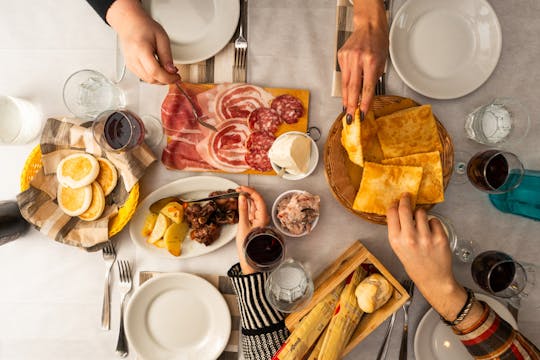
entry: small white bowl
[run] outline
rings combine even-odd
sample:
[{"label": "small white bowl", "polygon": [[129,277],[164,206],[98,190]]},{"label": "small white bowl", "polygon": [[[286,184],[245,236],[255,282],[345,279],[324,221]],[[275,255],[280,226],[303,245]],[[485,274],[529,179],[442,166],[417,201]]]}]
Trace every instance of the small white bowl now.
[{"label": "small white bowl", "polygon": [[310,233],[315,228],[318,223],[320,217],[320,213],[311,225],[311,231],[306,231],[300,234],[293,234],[284,229],[277,215],[278,210],[277,209],[278,205],[283,198],[290,194],[295,193],[310,193],[302,190],[288,190],[279,195],[274,202],[272,208],[271,216],[275,227],[281,232],[285,235],[291,237],[301,237],[306,235]]},{"label": "small white bowl", "polygon": [[[298,180],[303,179],[311,175],[317,166],[319,158],[319,153],[318,148],[316,143],[310,136],[303,132],[295,131],[291,131],[283,134],[278,137],[275,142],[276,143],[279,138],[295,134],[300,135],[306,137],[310,140],[311,144],[311,148],[309,164],[307,173],[295,175],[291,174],[286,171],[284,173],[281,177],[288,180]],[[274,171],[279,174],[282,168],[270,160],[271,165]]]}]

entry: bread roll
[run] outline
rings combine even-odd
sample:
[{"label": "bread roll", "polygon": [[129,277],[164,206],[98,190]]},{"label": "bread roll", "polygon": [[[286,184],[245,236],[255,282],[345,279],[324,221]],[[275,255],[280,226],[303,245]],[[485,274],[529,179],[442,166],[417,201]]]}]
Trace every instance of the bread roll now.
[{"label": "bread roll", "polygon": [[372,274],[361,282],[357,287],[355,293],[360,309],[366,313],[371,313],[383,306],[390,298],[392,296],[393,288],[389,281],[379,274]]}]

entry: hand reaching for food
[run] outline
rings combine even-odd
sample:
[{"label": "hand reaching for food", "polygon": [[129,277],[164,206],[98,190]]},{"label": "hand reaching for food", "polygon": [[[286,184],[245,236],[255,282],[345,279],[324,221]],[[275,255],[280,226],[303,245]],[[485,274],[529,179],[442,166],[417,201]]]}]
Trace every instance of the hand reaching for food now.
[{"label": "hand reaching for food", "polygon": [[138,0],[116,0],[107,11],[106,17],[107,21],[118,34],[127,67],[141,79],[148,83],[155,84],[166,84],[175,83],[181,79],[173,62],[169,38],[163,27],[147,14]]},{"label": "hand reaching for food", "polygon": [[268,225],[269,221],[269,217],[264,199],[255,189],[246,186],[242,186],[235,190],[242,193],[244,193],[238,197],[238,209],[239,217],[238,228],[236,238],[236,245],[240,264],[243,274],[251,274],[257,272],[246,261],[243,251],[243,243],[248,233],[255,227],[264,227]]},{"label": "hand reaching for food", "polygon": [[388,53],[388,24],[382,0],[363,0],[354,2],[354,31],[349,38],[338,52],[338,61],[341,69],[342,79],[342,89],[343,105],[346,109],[347,114],[353,117],[361,93],[362,100],[360,105],[361,117],[369,110],[374,96],[375,87],[378,77],[382,74]]}]

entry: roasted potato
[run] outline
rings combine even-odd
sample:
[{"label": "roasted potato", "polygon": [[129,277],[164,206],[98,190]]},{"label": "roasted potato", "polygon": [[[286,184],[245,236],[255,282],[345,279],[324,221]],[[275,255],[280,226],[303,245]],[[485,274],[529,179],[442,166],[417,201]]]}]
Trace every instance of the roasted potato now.
[{"label": "roasted potato", "polygon": [[155,225],[148,239],[148,243],[153,243],[157,241],[163,237],[167,229],[170,225],[171,224],[171,220],[167,217],[164,215],[160,213],[157,217]]},{"label": "roasted potato", "polygon": [[166,204],[160,211],[160,213],[168,217],[173,222],[177,224],[179,224],[183,221],[184,215],[184,210],[183,206],[179,203],[174,201]]},{"label": "roasted potato", "polygon": [[179,223],[172,223],[167,229],[164,235],[163,239],[167,248],[168,252],[175,256],[180,256],[181,252],[182,244],[187,233],[189,229],[189,225],[185,222]]},{"label": "roasted potato", "polygon": [[149,213],[146,217],[142,231],[142,235],[145,237],[149,237],[151,234],[155,226],[157,218],[158,218],[158,214],[153,213]]}]

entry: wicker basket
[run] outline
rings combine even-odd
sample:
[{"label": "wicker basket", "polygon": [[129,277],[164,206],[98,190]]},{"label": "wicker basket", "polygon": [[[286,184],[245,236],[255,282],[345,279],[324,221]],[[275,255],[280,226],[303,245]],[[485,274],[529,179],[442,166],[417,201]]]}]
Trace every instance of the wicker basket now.
[{"label": "wicker basket", "polygon": [[[118,214],[109,221],[108,229],[109,238],[111,238],[122,230],[132,217],[137,207],[139,195],[139,185],[137,182],[132,188],[126,201],[119,209]],[[41,158],[42,154],[39,144],[32,151],[26,161],[21,175],[20,186],[22,191],[27,190],[30,186],[30,182],[35,175],[42,167]]]},{"label": "wicker basket", "polygon": [[[352,207],[362,176],[362,169],[350,161],[346,152],[341,143],[342,118],[343,114],[339,114],[329,132],[324,151],[324,163],[326,179],[335,198],[348,210],[356,215],[374,223],[381,224],[386,224],[386,216],[365,212],[355,211]],[[442,124],[436,118],[436,122],[440,140],[443,147],[441,154],[441,159],[443,174],[443,184],[445,190],[448,185],[453,169],[454,156],[453,143],[448,133]],[[399,110],[399,104],[409,107],[418,105],[414,101],[397,96],[379,96],[375,98],[373,108],[375,112],[380,114],[389,113]],[[425,205],[417,205],[428,210],[434,206],[434,204]]]}]

